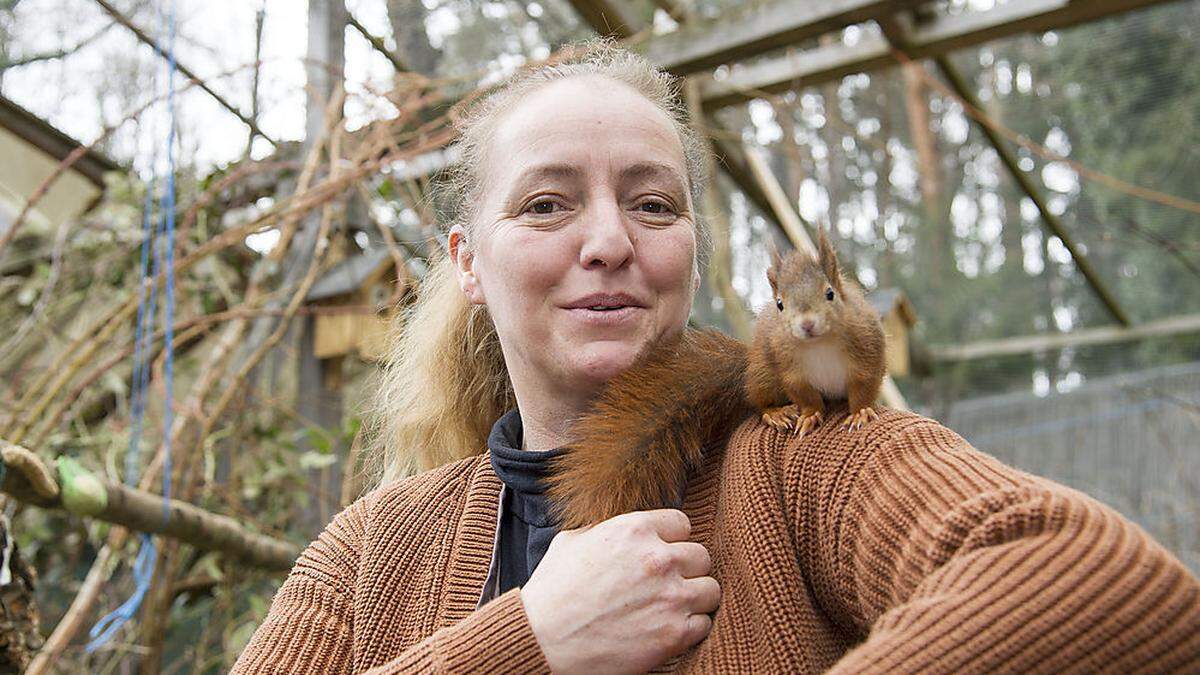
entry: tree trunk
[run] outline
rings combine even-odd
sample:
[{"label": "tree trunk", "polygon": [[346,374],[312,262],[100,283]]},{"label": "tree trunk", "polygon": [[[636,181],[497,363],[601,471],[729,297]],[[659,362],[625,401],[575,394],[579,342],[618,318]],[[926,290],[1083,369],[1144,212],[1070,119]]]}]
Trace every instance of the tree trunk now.
[{"label": "tree trunk", "polygon": [[442,54],[430,44],[425,28],[425,22],[427,11],[420,0],[387,0],[387,10],[397,48],[403,62],[414,71],[428,77],[435,77]]}]

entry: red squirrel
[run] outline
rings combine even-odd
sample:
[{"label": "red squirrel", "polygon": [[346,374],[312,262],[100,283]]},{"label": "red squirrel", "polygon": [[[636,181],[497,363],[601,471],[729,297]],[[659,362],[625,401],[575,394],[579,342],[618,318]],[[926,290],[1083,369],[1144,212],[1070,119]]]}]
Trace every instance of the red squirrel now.
[{"label": "red squirrel", "polygon": [[856,284],[843,278],[832,246],[822,229],[818,236],[818,258],[796,251],[782,257],[772,249],[768,278],[776,301],[759,314],[750,346],[714,330],[685,329],[678,337],[653,346],[636,364],[609,382],[586,414],[575,422],[567,452],[555,459],[546,489],[564,529],[583,527],[629,511],[656,508],[672,503],[681,494],[688,471],[697,466],[707,450],[722,442],[733,428],[751,414],[759,414],[766,424],[801,435],[821,424],[825,410],[822,394],[832,399],[848,399],[850,413],[842,427],[852,431],[878,417],[872,407],[885,375],[884,336],[878,317]]}]

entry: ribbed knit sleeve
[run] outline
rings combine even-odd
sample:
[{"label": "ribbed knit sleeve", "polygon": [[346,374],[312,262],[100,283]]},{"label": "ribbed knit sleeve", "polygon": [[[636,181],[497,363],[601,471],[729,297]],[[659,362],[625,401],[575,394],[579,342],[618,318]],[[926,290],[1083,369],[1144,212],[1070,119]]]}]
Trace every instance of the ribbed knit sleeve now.
[{"label": "ribbed knit sleeve", "polygon": [[[234,675],[267,674],[301,675],[354,672],[354,595],[371,494],[346,508],[302,554],[278,591],[267,615],[231,671]],[[378,675],[405,673],[549,673],[549,668],[524,611],[518,589],[513,589],[449,626],[436,631],[384,664],[360,672]]]},{"label": "ribbed knit sleeve", "polygon": [[357,501],[336,516],[316,540],[307,547],[276,594],[266,617],[233,667],[232,674],[294,673],[351,673],[352,597],[364,529],[364,512],[367,501],[365,497]]},{"label": "ribbed knit sleeve", "polygon": [[796,523],[816,527],[824,544],[814,549],[813,569],[832,614],[866,632],[865,640],[835,664],[834,673],[957,672],[1200,672],[1200,583],[1181,563],[1134,524],[1085,494],[1016,470],[976,450],[957,435],[932,421],[889,413],[858,442],[840,442],[841,459],[816,461],[834,469],[814,473],[816,497],[799,500]]},{"label": "ribbed knit sleeve", "polygon": [[456,624],[438,631],[388,663],[366,671],[363,675],[390,675],[402,673],[508,673],[518,674],[549,673],[549,667],[526,618],[518,589],[513,589],[478,609]]}]

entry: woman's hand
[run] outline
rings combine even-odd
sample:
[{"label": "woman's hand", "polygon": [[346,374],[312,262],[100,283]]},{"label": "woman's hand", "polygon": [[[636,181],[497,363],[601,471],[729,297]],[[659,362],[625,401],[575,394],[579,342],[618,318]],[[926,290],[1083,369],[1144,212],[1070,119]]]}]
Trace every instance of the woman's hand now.
[{"label": "woman's hand", "polygon": [[520,592],[529,623],[554,673],[593,672],[646,672],[704,639],[713,625],[708,613],[716,610],[721,594],[716,580],[709,576],[711,562],[706,549],[700,544],[686,541],[692,526],[682,511],[665,509],[622,514],[585,529],[563,531],[556,535],[536,570]]}]

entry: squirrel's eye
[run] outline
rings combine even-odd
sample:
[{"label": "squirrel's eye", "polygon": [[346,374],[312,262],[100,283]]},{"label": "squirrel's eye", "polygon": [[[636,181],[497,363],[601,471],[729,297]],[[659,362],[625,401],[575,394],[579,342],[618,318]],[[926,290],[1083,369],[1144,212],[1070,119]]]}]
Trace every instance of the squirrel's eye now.
[{"label": "squirrel's eye", "polygon": [[782,299],[778,298],[776,298],[776,304],[779,310],[783,311],[784,308]]},{"label": "squirrel's eye", "polygon": [[833,301],[835,296],[834,292],[832,288],[827,288],[825,296],[828,301]]}]

